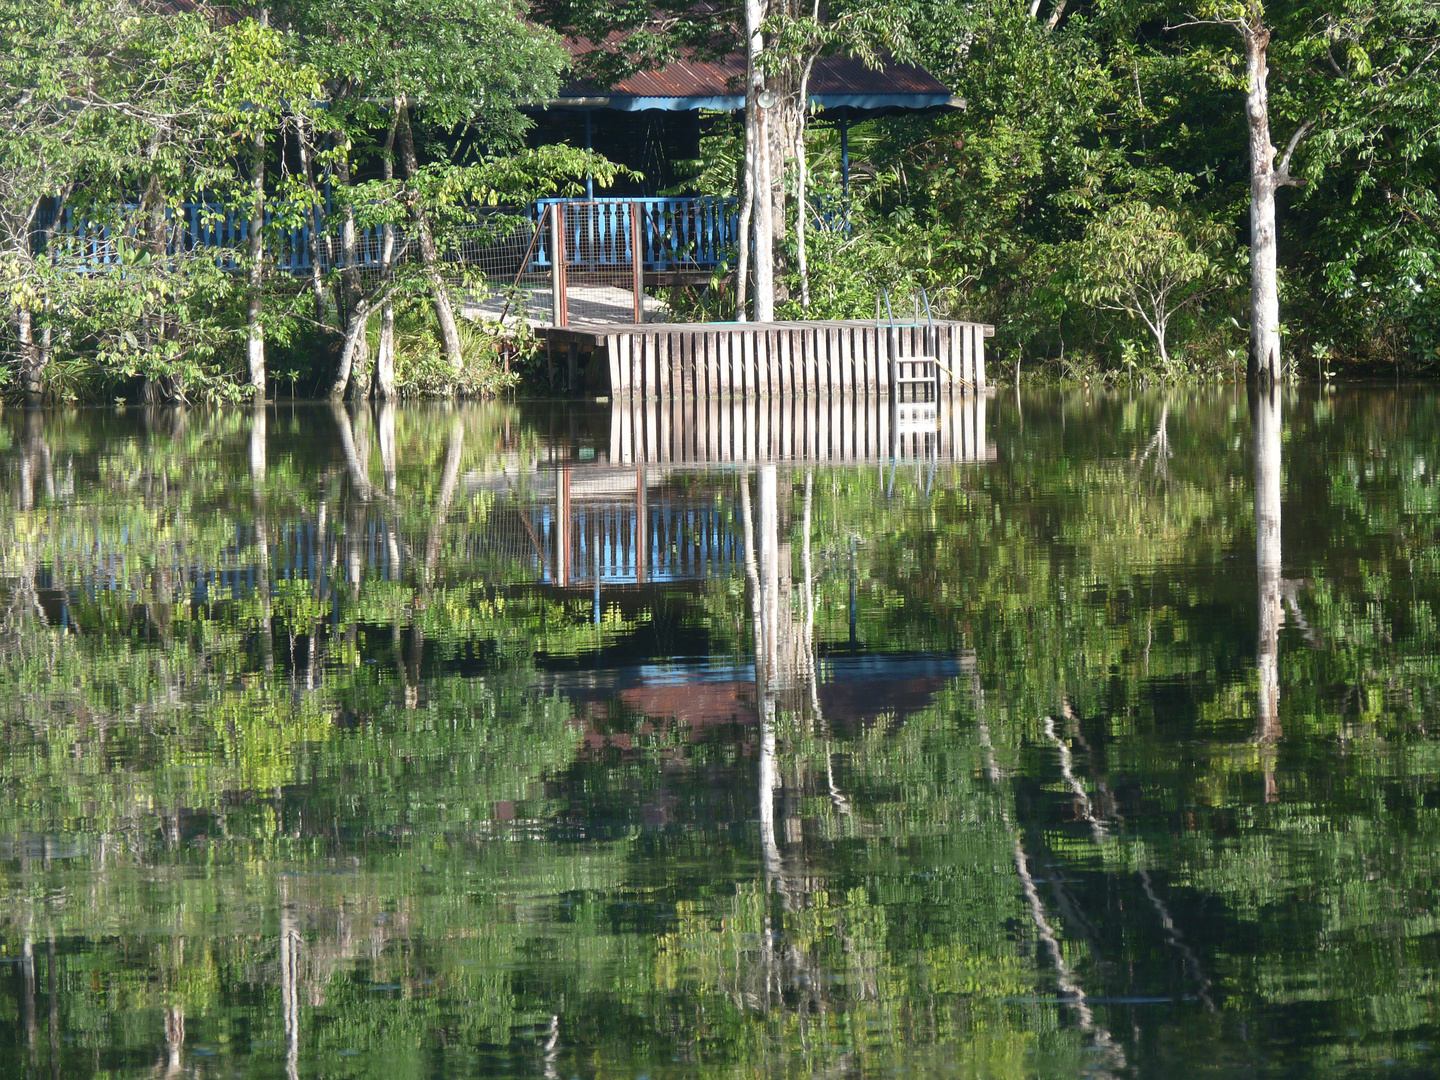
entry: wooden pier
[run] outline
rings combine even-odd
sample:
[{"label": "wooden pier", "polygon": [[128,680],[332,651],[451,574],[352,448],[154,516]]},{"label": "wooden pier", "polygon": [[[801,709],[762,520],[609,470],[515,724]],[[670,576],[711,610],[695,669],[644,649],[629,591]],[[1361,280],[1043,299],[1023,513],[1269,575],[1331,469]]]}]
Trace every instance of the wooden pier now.
[{"label": "wooden pier", "polygon": [[[759,323],[637,324],[578,323],[541,329],[552,356],[564,357],[566,381],[571,389],[628,399],[715,399],[741,397],[805,397],[843,395],[892,396],[891,364],[930,356],[940,363],[940,392],[953,394],[986,390],[985,339],[995,334],[992,326],[967,322],[910,323],[894,326],[868,320]],[[927,351],[925,340],[933,332],[935,348]]]}]

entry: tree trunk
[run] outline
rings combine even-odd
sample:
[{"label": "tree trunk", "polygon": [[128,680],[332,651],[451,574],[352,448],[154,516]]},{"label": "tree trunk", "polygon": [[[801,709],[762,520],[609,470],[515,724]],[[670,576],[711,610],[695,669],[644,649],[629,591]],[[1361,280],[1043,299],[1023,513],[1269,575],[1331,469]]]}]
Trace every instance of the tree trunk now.
[{"label": "tree trunk", "polygon": [[[747,320],[747,296],[751,266],[750,240],[754,201],[755,114],[756,108],[754,87],[747,75],[744,121],[744,150],[741,172],[741,189],[737,235],[738,243],[738,258],[736,280],[736,321],[743,322]],[[747,55],[747,72],[750,61]]]},{"label": "tree trunk", "polygon": [[1278,185],[1274,164],[1275,148],[1271,142],[1268,106],[1268,77],[1267,54],[1269,30],[1257,21],[1243,26],[1247,64],[1247,119],[1248,123],[1251,189],[1251,341],[1250,376],[1266,383],[1278,380],[1281,372],[1276,237],[1275,192]]},{"label": "tree trunk", "polygon": [[747,43],[747,124],[754,132],[753,144],[746,140],[751,153],[746,167],[751,171],[752,196],[754,207],[752,218],[754,272],[754,314],[756,322],[771,322],[774,318],[773,215],[774,207],[768,110],[758,100],[766,89],[764,74],[757,62],[764,45],[760,27],[765,15],[763,0],[746,0],[745,8]]},{"label": "tree trunk", "polygon": [[302,170],[311,200],[306,216],[308,225],[307,236],[307,254],[310,266],[309,283],[312,292],[314,308],[314,318],[318,327],[325,324],[325,293],[320,258],[320,193],[315,176],[310,147],[310,132],[303,118],[297,117],[297,142]]},{"label": "tree trunk", "polygon": [[43,369],[40,363],[40,354],[35,344],[33,334],[33,314],[27,307],[22,306],[17,309],[17,341],[22,373],[22,387],[27,403],[38,404],[43,396]]},{"label": "tree trunk", "polygon": [[266,140],[264,132],[260,129],[254,136],[251,180],[252,192],[252,212],[250,217],[247,254],[249,261],[247,287],[247,361],[250,385],[257,398],[264,399],[266,381],[265,343],[262,322],[262,293],[264,253],[263,234],[265,201],[264,192]]},{"label": "tree trunk", "polygon": [[[438,251],[424,209],[417,203],[411,208],[422,258],[429,281],[446,357],[452,370],[458,373],[463,365],[459,334],[451,300],[440,272]],[[408,106],[401,109],[399,116],[399,142],[407,179],[413,178],[419,170]]]},{"label": "tree trunk", "polygon": [[[381,308],[381,326],[376,360],[375,395],[382,400],[393,400],[396,396],[394,338],[394,312],[393,301],[387,297]],[[388,183],[394,179],[394,145],[400,112],[405,106],[405,98],[401,96],[396,98],[382,156],[383,179]],[[382,229],[381,272],[383,279],[389,279],[394,255],[395,233],[393,225],[386,223]]]},{"label": "tree trunk", "polygon": [[[808,203],[808,171],[805,141],[808,111],[807,105],[809,81],[814,61],[813,56],[806,64],[799,83],[799,110],[795,125],[795,151],[797,170],[797,217],[796,221],[797,269],[800,284],[802,309],[808,310],[810,303],[810,286],[808,278],[808,257],[806,249],[806,234]],[[818,19],[818,2],[816,8]]]},{"label": "tree trunk", "polygon": [[[365,324],[369,314],[369,306],[364,300],[359,274],[357,233],[353,208],[347,205],[341,235],[341,252],[342,266],[336,304],[338,322],[343,328],[342,347],[335,378],[326,395],[335,400],[343,398],[349,383],[356,349],[365,347]],[[351,175],[347,153],[341,153],[336,164],[336,176],[342,186],[349,187]]]},{"label": "tree trunk", "polygon": [[358,355],[362,364],[368,349],[365,330],[370,310],[369,302],[361,296],[350,309],[335,378],[326,395],[333,401],[344,399]]}]

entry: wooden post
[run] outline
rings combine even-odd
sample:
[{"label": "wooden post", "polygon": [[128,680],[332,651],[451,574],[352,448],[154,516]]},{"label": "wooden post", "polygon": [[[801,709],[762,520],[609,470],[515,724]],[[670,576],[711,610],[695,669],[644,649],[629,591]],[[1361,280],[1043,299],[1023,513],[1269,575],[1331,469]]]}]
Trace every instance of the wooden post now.
[{"label": "wooden post", "polygon": [[644,323],[643,262],[642,235],[640,222],[641,204],[637,201],[633,201],[629,204],[630,212],[630,243],[632,259],[632,286],[634,297],[634,321],[636,325]]},{"label": "wooden post", "polygon": [[551,220],[552,240],[552,292],[554,312],[554,324],[558,327],[568,326],[568,309],[566,271],[566,234],[563,205],[556,203],[551,206],[552,216]]}]

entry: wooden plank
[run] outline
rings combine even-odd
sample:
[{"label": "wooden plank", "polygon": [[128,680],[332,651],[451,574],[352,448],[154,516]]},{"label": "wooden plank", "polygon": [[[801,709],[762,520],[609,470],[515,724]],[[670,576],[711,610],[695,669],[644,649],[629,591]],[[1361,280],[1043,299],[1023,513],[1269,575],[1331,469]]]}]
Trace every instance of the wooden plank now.
[{"label": "wooden plank", "polygon": [[701,367],[700,383],[701,387],[700,394],[706,402],[712,401],[717,391],[717,368],[714,347],[714,335],[709,332],[697,335],[698,351]]},{"label": "wooden plank", "polygon": [[974,424],[976,403],[981,400],[981,395],[976,394],[971,396],[967,402],[961,418],[962,428],[962,437],[961,444],[963,460],[968,461],[977,461],[976,449],[975,428]]},{"label": "wooden plank", "polygon": [[983,325],[974,324],[976,376],[975,383],[978,390],[983,390],[987,388],[987,375],[985,369],[985,329]]},{"label": "wooden plank", "polygon": [[892,344],[898,355],[898,333],[896,336],[897,340],[892,343],[888,328],[877,333],[877,392],[884,396],[888,396],[890,388],[890,377]]},{"label": "wooden plank", "polygon": [[719,461],[719,429],[718,422],[722,407],[719,399],[711,397],[706,403],[706,461],[712,463]]},{"label": "wooden plank", "polygon": [[986,440],[986,421],[987,399],[984,394],[975,394],[974,423],[976,454],[975,461],[986,462],[992,460],[991,448]]},{"label": "wooden plank", "polygon": [[716,335],[717,360],[721,393],[727,399],[734,395],[736,386],[736,374],[732,346],[733,336],[727,331],[719,331]]},{"label": "wooden plank", "polygon": [[804,392],[812,397],[819,392],[819,335],[814,328],[807,327],[802,329],[800,334],[803,345],[804,383]]},{"label": "wooden plank", "polygon": [[658,381],[658,395],[663,400],[672,399],[676,394],[670,332],[659,332],[654,335],[657,349]]},{"label": "wooden plank", "polygon": [[970,333],[968,326],[962,325],[956,328],[961,344],[961,369],[964,378],[971,387],[975,387],[973,349],[973,337]]},{"label": "wooden plank", "polygon": [[[643,398],[648,401],[658,396],[658,364],[655,337],[654,333],[643,333],[638,336],[637,343],[642,352],[643,378]],[[646,460],[650,460],[647,455]]]},{"label": "wooden plank", "polygon": [[701,334],[693,332],[681,332],[681,354],[683,369],[684,392],[692,401],[699,396],[701,366],[698,361],[697,345],[701,339]]},{"label": "wooden plank", "polygon": [[658,420],[656,412],[656,399],[647,396],[643,404],[643,451],[641,458],[644,462],[649,463],[658,461]]},{"label": "wooden plank", "polygon": [[737,410],[736,399],[726,397],[717,402],[718,414],[718,428],[719,450],[716,460],[723,462],[734,460],[733,441],[733,423]]},{"label": "wooden plank", "polygon": [[757,350],[758,337],[757,333],[747,330],[742,330],[739,335],[743,358],[744,392],[745,396],[752,397],[758,393],[757,380],[757,374],[759,366],[759,360],[756,354]]},{"label": "wooden plank", "polygon": [[611,416],[608,460],[611,465],[622,462],[622,407],[619,403],[619,399],[612,394],[611,399]]},{"label": "wooden plank", "polygon": [[632,465],[635,461],[634,423],[633,425],[634,407],[632,402],[626,400],[619,403],[619,424],[621,432],[621,451],[620,464]]},{"label": "wooden plank", "polygon": [[676,399],[672,396],[661,396],[657,402],[657,407],[659,424],[658,453],[656,460],[662,463],[669,463],[673,461],[671,409]]},{"label": "wooden plank", "polygon": [[620,385],[620,373],[618,351],[618,335],[608,335],[606,339],[606,349],[609,377],[609,383],[608,392],[612,399],[617,395]]}]

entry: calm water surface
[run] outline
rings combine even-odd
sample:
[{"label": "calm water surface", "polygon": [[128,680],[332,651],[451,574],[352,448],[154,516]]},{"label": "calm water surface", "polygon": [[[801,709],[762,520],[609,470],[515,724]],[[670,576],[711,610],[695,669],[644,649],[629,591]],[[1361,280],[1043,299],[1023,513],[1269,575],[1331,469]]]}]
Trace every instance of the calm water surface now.
[{"label": "calm water surface", "polygon": [[1440,1072],[1440,547],[1440,398],[1432,387],[1248,400],[1243,393],[1000,396],[947,415],[939,442],[906,431],[894,465],[887,418],[838,409],[675,416],[550,406],[137,413],[5,411],[0,436],[0,1075],[34,1077],[972,1077],[1421,1077]]}]

